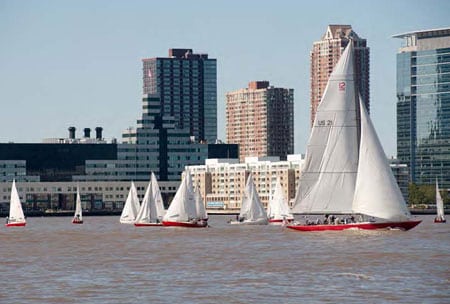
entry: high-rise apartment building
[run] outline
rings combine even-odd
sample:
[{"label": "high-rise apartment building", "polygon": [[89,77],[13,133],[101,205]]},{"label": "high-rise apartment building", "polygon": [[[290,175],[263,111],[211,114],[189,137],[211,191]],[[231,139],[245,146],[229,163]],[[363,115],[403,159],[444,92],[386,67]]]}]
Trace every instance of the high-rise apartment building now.
[{"label": "high-rise apartment building", "polygon": [[397,55],[397,158],[409,166],[410,180],[418,184],[434,184],[437,179],[441,187],[450,188],[450,28],[424,30],[395,35],[394,38],[403,38],[404,42]]},{"label": "high-rise apartment building", "polygon": [[239,158],[242,161],[249,156],[257,157],[278,156],[285,161],[288,154],[293,154],[294,146],[293,111],[294,93],[293,89],[277,88],[270,86],[268,81],[257,81],[250,82],[248,88],[241,89],[237,91],[226,93],[226,113],[227,143],[239,144]]},{"label": "high-rise apartment building", "polygon": [[166,115],[173,116],[175,120],[175,128],[188,129],[191,136],[195,136],[195,141],[206,141],[213,144],[217,138],[217,64],[216,59],[208,58],[208,54],[194,54],[192,49],[169,49],[169,56],[166,58],[157,57],[155,58],[143,59],[143,94],[159,95],[160,98],[162,115]]},{"label": "high-rise apartment building", "polygon": [[370,89],[369,85],[370,55],[369,49],[367,45],[366,39],[360,38],[352,29],[351,25],[329,25],[321,40],[313,43],[313,47],[310,54],[311,66],[311,90],[310,94],[311,110],[310,118],[312,127],[314,120],[316,111],[325,90],[329,77],[332,72],[342,53],[349,41],[353,41],[354,45],[355,59],[355,79],[357,84],[357,88],[368,110],[370,110]]}]

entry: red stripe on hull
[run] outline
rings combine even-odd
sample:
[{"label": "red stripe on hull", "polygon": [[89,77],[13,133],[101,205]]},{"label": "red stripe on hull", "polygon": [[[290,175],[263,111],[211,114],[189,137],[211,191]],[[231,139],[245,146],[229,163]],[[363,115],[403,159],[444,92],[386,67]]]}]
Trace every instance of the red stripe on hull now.
[{"label": "red stripe on hull", "polygon": [[83,221],[74,221],[76,220],[72,221],[73,224],[83,224]]},{"label": "red stripe on hull", "polygon": [[178,222],[164,221],[162,222],[163,226],[181,227],[194,228],[202,228],[207,227],[207,222],[205,221],[199,223],[183,222]]},{"label": "red stripe on hull", "polygon": [[4,225],[7,227],[22,227],[26,226],[26,223],[22,222],[20,223],[10,223]]},{"label": "red stripe on hull", "polygon": [[372,230],[387,229],[394,229],[409,230],[413,228],[419,224],[421,220],[417,221],[395,222],[370,223],[355,223],[332,225],[289,225],[285,227],[295,230],[304,231],[340,231],[350,229]]},{"label": "red stripe on hull", "polygon": [[148,227],[163,226],[163,224],[161,223],[134,223],[134,226],[139,227]]},{"label": "red stripe on hull", "polygon": [[442,220],[435,219],[434,222],[435,223],[446,223],[446,219]]}]

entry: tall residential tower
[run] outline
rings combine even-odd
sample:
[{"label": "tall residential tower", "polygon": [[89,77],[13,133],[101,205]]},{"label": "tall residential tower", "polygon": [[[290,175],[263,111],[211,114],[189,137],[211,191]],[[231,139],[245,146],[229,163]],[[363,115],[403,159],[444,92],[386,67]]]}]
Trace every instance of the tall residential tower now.
[{"label": "tall residential tower", "polygon": [[406,163],[410,168],[410,181],[419,184],[434,184],[437,179],[441,187],[450,188],[450,28],[423,30],[396,35],[393,37],[405,39],[397,55],[397,156],[400,161]]},{"label": "tall residential tower", "polygon": [[277,88],[270,86],[268,81],[257,81],[250,82],[248,88],[241,89],[237,91],[227,93],[226,115],[227,143],[239,144],[239,159],[244,162],[245,157],[250,156],[262,157],[267,156],[278,156],[285,161],[288,154],[293,154],[294,150],[293,115],[293,108],[294,94],[293,89]]},{"label": "tall residential tower", "polygon": [[313,124],[316,111],[322,97],[330,75],[334,68],[347,44],[352,40],[354,44],[355,58],[355,78],[358,85],[358,90],[368,110],[370,110],[370,103],[369,99],[370,95],[369,78],[370,63],[369,50],[366,39],[360,38],[352,29],[351,25],[329,25],[321,40],[313,43],[313,47],[310,54],[311,66],[311,90],[310,94],[311,110],[311,127]]},{"label": "tall residential tower", "polygon": [[213,143],[217,140],[217,64],[216,59],[208,58],[208,54],[194,54],[192,49],[169,49],[169,56],[166,58],[159,57],[147,59],[142,59],[143,63],[143,94],[159,95],[160,99],[162,115],[169,115],[175,117],[176,128],[188,129],[191,136],[195,136],[195,141]]}]

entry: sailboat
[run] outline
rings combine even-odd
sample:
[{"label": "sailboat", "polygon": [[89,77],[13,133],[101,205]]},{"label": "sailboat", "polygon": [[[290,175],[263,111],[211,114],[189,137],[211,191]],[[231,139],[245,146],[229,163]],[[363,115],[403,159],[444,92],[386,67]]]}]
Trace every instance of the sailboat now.
[{"label": "sailboat", "polygon": [[253,180],[251,172],[248,177],[241,204],[240,214],[236,221],[231,221],[230,224],[237,225],[268,225],[268,220],[267,215],[261,202],[259,197],[255,186]]},{"label": "sailboat", "polygon": [[208,216],[199,188],[196,188],[195,191],[194,196],[195,194],[195,200],[196,212],[198,219],[200,219],[202,221],[208,221]]},{"label": "sailboat", "polygon": [[185,171],[181,184],[176,193],[164,217],[162,222],[164,226],[186,227],[193,228],[198,228],[207,227],[207,221],[199,217],[196,206],[196,197],[192,181],[191,175],[189,171]]},{"label": "sailboat", "polygon": [[278,224],[289,223],[293,221],[295,217],[291,213],[287,200],[284,194],[280,179],[278,176],[276,183],[275,190],[271,198],[267,210],[268,218],[270,224]]},{"label": "sailboat", "polygon": [[130,189],[124,206],[121,215],[120,219],[120,223],[127,224],[134,224],[138,212],[140,208],[139,200],[134,182],[132,180]]},{"label": "sailboat", "polygon": [[330,77],[322,99],[319,105],[307,147],[306,158],[301,175],[293,209],[294,214],[315,215],[321,214],[325,216],[324,223],[320,224],[321,219],[317,218],[313,225],[306,223],[295,223],[286,227],[302,231],[312,231],[358,229],[394,229],[409,230],[419,224],[421,220],[413,220],[390,168],[380,142],[360,96],[356,92],[353,68],[354,61],[353,44],[350,40]]},{"label": "sailboat", "polygon": [[437,179],[436,181],[436,201],[437,215],[434,220],[435,223],[445,223],[446,221],[444,214],[444,211],[443,200],[440,194]]},{"label": "sailboat", "polygon": [[83,224],[82,213],[81,200],[79,191],[79,187],[77,186],[76,204],[74,218],[73,216],[72,223],[75,224]]},{"label": "sailboat", "polygon": [[21,203],[19,195],[15,184],[15,180],[13,180],[11,191],[10,200],[10,206],[9,215],[6,222],[6,227],[12,227],[25,226],[26,224],[26,220],[23,212]]},{"label": "sailboat", "polygon": [[155,175],[152,171],[151,175],[151,179],[145,193],[145,195],[136,218],[134,225],[138,227],[149,226],[162,226],[162,219],[165,213],[161,192]]}]

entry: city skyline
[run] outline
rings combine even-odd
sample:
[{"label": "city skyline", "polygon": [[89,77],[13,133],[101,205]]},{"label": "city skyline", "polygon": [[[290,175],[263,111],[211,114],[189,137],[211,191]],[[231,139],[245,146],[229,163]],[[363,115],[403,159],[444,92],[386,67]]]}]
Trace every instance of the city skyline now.
[{"label": "city skyline", "polygon": [[388,156],[396,154],[396,93],[396,54],[402,43],[391,35],[411,31],[447,27],[450,4],[445,1],[402,1],[390,2],[348,1],[344,3],[325,1],[318,3],[298,3],[294,1],[266,2],[201,1],[188,4],[182,2],[174,3],[82,1],[71,2],[39,1],[16,2],[0,0],[0,37],[8,43],[0,51],[0,103],[4,109],[0,117],[0,142],[38,142],[47,137],[65,137],[68,126],[76,126],[78,130],[103,126],[105,139],[120,138],[122,131],[133,125],[140,112],[142,93],[142,59],[164,55],[169,48],[190,48],[217,59],[218,137],[225,141],[225,93],[239,89],[254,79],[268,80],[276,86],[294,88],[295,131],[294,135],[295,153],[304,153],[309,131],[309,86],[309,55],[313,42],[319,40],[328,24],[349,24],[360,35],[366,39],[371,51],[371,114],[383,145]]}]

